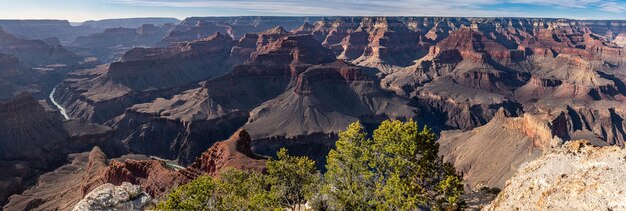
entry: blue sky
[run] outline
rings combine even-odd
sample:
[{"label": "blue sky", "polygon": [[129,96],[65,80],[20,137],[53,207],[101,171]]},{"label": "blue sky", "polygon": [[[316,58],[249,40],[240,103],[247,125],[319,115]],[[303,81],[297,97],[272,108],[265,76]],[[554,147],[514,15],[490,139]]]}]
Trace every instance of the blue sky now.
[{"label": "blue sky", "polygon": [[519,17],[554,17],[584,19],[626,19],[626,0],[53,0],[0,0],[0,19],[67,19],[75,22],[89,20],[112,18],[141,17],[175,17],[181,19],[191,16],[231,16],[248,15],[252,16],[263,15],[288,16],[340,15],[345,16],[472,16],[489,17],[496,16]]}]

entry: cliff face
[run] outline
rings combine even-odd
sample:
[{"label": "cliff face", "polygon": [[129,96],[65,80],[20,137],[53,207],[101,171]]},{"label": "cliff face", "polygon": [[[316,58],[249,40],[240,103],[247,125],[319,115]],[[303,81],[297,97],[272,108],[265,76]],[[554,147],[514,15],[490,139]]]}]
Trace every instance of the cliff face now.
[{"label": "cliff face", "polygon": [[102,123],[124,112],[125,108],[137,103],[146,102],[159,97],[169,96],[192,87],[199,81],[219,75],[228,69],[228,65],[224,64],[234,43],[231,39],[220,34],[216,34],[208,38],[187,43],[179,43],[166,48],[136,48],[129,51],[122,57],[122,61],[71,74],[63,83],[59,84],[55,97],[67,109],[70,116],[83,118]]},{"label": "cliff face", "polygon": [[[282,147],[288,148],[292,153],[310,156],[322,163],[328,150],[334,146],[334,137],[340,130],[344,130],[351,122],[360,121],[364,124],[373,125],[386,119],[407,119],[415,116],[414,108],[408,105],[409,100],[395,96],[391,93],[383,90],[378,87],[372,76],[366,74],[362,68],[339,62],[312,66],[299,73],[287,90],[275,98],[267,101],[250,111],[250,117],[244,128],[250,132],[254,140],[255,152],[267,155],[272,155]],[[274,128],[282,128],[278,131]]]},{"label": "cliff face", "polygon": [[260,46],[250,56],[249,61],[245,64],[236,66],[227,74],[204,82],[202,88],[192,89],[168,99],[157,99],[150,103],[138,104],[126,111],[124,115],[114,120],[114,125],[120,138],[131,148],[136,151],[154,154],[167,158],[176,159],[183,164],[188,164],[216,141],[226,138],[245,123],[248,118],[248,112],[265,101],[273,98],[284,92],[293,80],[292,76],[308,66],[334,60],[331,53],[313,40],[311,36],[282,36],[277,39]]},{"label": "cliff face", "polygon": [[106,29],[102,32],[91,34],[87,36],[80,36],[69,45],[71,49],[84,54],[93,55],[101,61],[107,63],[116,61],[123,56],[126,51],[136,47],[153,47],[167,35],[175,26],[172,24],[161,25],[157,26],[150,24],[146,24],[133,28],[110,28]]},{"label": "cliff face", "polygon": [[174,18],[122,18],[120,19],[111,19],[95,20],[85,21],[81,26],[87,26],[96,29],[101,29],[122,28],[136,28],[140,27],[144,25],[174,25],[179,23],[182,21]]},{"label": "cliff face", "polygon": [[10,33],[18,35],[21,37],[25,37],[29,39],[44,39],[52,37],[56,37],[66,42],[70,42],[79,36],[85,35],[97,31],[89,27],[73,26],[66,20],[0,20],[0,26]]},{"label": "cliff face", "polygon": [[126,183],[137,185],[138,190],[145,192],[147,196],[158,198],[162,196],[174,187],[188,182],[203,174],[217,176],[222,169],[231,168],[258,171],[263,171],[265,167],[265,158],[253,154],[250,136],[244,130],[239,130],[228,139],[214,144],[195,160],[192,165],[182,169],[177,169],[163,161],[137,155],[127,155],[114,159],[108,159],[104,152],[98,147],[93,148],[90,152],[69,155],[67,163],[53,171],[42,175],[36,185],[19,194],[13,195],[3,209],[8,210],[66,210],[84,203],[85,198],[90,198],[90,193],[99,190],[102,185],[107,184],[120,186]]},{"label": "cliff face", "polygon": [[20,62],[18,58],[12,55],[4,54],[0,54],[0,101],[8,100],[18,95],[23,92],[37,92],[36,85],[33,83],[40,74],[32,71],[28,71]]},{"label": "cliff face", "polygon": [[103,183],[99,175],[103,169],[107,167],[108,163],[106,155],[97,147],[90,152],[86,152],[77,154],[70,154],[67,161],[68,163],[53,171],[40,176],[38,183],[34,186],[29,188],[22,193],[11,196],[8,202],[3,208],[7,210],[70,210],[81,199],[89,192]]},{"label": "cliff face", "polygon": [[513,210],[546,209],[569,210],[577,209],[594,210],[602,210],[606,209],[615,210],[626,209],[622,197],[626,190],[620,179],[626,174],[626,170],[623,164],[626,151],[617,147],[593,147],[584,141],[572,141],[561,147],[550,149],[543,155],[535,160],[523,165],[507,183],[503,190],[493,202],[484,209],[487,210]]},{"label": "cliff face", "polygon": [[67,139],[68,135],[63,126],[62,120],[57,116],[44,110],[44,107],[28,94],[23,93],[11,100],[0,104],[0,127],[3,132],[0,136],[1,150],[1,159],[6,160],[31,159],[44,160],[49,157],[48,153],[54,145],[58,145]]},{"label": "cliff face", "polygon": [[217,176],[221,170],[228,168],[251,170],[261,172],[265,170],[265,162],[264,158],[257,155],[252,152],[252,140],[249,134],[244,130],[238,130],[228,139],[214,144],[213,146],[203,153],[187,168],[180,172],[189,176],[196,177],[204,173],[214,176]]},{"label": "cliff face", "polygon": [[85,123],[63,122],[59,114],[48,111],[37,101],[27,94],[21,94],[13,99],[0,104],[0,152],[0,167],[7,170],[0,172],[0,199],[3,203],[12,194],[20,192],[33,183],[39,175],[57,167],[63,163],[67,154],[85,151],[97,145],[107,149],[110,154],[122,153],[123,149],[115,145],[112,139],[113,131],[107,127]]},{"label": "cliff face", "polygon": [[541,155],[544,150],[557,145],[570,136],[566,133],[558,132],[567,130],[563,117],[552,120],[526,114],[522,117],[507,117],[505,110],[500,110],[493,119],[483,126],[465,132],[457,131],[447,131],[442,133],[439,141],[440,145],[440,154],[444,156],[444,160],[453,164],[459,172],[462,172],[466,185],[466,191],[477,190],[483,187],[495,187],[502,188],[507,180],[515,173],[519,166],[528,161],[532,161]]},{"label": "cliff face", "polygon": [[0,28],[0,53],[11,54],[15,56],[25,63],[34,66],[44,66],[54,64],[62,64],[68,66],[76,66],[80,65],[81,59],[74,54],[68,51],[60,45],[51,45],[41,40],[34,40],[22,39],[15,36],[14,35],[4,31],[3,28]]},{"label": "cliff face", "polygon": [[96,63],[90,60],[85,59],[67,50],[59,44],[59,40],[55,38],[40,40],[31,40],[20,38],[12,34],[6,32],[0,27],[0,100],[4,100],[12,98],[22,92],[28,92],[38,99],[45,99],[55,85],[62,80],[64,74],[72,70],[88,67]]},{"label": "cliff face", "polygon": [[294,29],[306,22],[314,22],[321,18],[315,17],[192,17],[184,20],[165,38],[161,41],[161,45],[165,45],[176,42],[189,41],[208,36],[217,32],[231,36],[234,39],[239,39],[247,33],[258,33],[273,28],[277,26],[281,26],[288,30]]}]

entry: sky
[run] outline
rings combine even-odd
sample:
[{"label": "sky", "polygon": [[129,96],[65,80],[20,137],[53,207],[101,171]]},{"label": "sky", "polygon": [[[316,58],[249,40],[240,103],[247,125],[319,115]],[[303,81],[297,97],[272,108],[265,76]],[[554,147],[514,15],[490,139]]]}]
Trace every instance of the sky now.
[{"label": "sky", "polygon": [[193,16],[443,16],[466,17],[540,17],[586,19],[617,19],[626,20],[626,0],[0,0],[0,19],[62,19],[74,22],[115,18],[148,17],[172,17],[182,19]]}]

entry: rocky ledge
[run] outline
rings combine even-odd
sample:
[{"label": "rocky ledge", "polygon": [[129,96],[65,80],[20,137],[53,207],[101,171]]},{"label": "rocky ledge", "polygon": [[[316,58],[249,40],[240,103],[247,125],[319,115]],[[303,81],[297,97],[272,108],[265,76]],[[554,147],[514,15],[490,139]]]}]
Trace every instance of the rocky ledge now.
[{"label": "rocky ledge", "polygon": [[626,167],[625,163],[626,150],[614,146],[610,147],[593,147],[586,141],[571,141],[560,147],[550,149],[543,155],[534,161],[524,164],[519,170],[507,183],[504,189],[498,196],[485,210],[622,210],[626,209],[624,201],[626,190],[623,179],[626,175]]}]

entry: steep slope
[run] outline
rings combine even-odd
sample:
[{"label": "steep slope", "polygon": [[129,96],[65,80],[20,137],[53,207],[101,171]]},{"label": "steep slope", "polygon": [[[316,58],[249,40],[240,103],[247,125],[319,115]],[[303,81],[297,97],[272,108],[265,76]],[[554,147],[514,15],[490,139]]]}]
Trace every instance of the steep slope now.
[{"label": "steep slope", "polygon": [[265,171],[265,158],[257,155],[252,152],[252,140],[249,134],[244,130],[240,129],[234,133],[231,137],[226,140],[215,143],[213,146],[199,156],[190,166],[185,169],[181,170],[183,174],[194,177],[205,173],[216,177],[220,172],[222,170],[229,168],[252,170],[260,172]]},{"label": "steep slope", "polygon": [[499,64],[499,61],[508,61],[512,59],[511,51],[504,46],[491,39],[487,38],[484,33],[468,28],[464,28],[453,32],[446,38],[430,48],[429,54],[417,61],[415,65],[398,72],[390,75],[383,80],[383,85],[392,89],[401,94],[410,94],[411,89],[417,86],[422,85],[441,77],[449,77],[455,80],[458,84],[472,88],[483,89],[487,91],[506,94],[520,82],[515,80],[521,78],[520,73],[506,68]]},{"label": "steep slope", "polygon": [[500,110],[496,116],[487,124],[469,131],[450,131],[442,132],[441,137],[438,142],[440,143],[440,154],[444,156],[444,160],[453,164],[459,172],[463,173],[466,186],[466,190],[477,190],[483,187],[493,187],[502,188],[507,180],[512,176],[523,163],[533,160],[540,156],[544,150],[562,142],[562,138],[568,139],[567,124],[563,117],[552,120],[545,120],[540,117],[527,114],[522,117],[507,117],[504,111]]},{"label": "steep slope", "polygon": [[48,111],[37,101],[27,94],[22,94],[9,101],[0,103],[0,167],[5,170],[0,172],[0,203],[4,204],[5,200],[12,194],[20,192],[35,181],[38,175],[55,168],[62,164],[67,154],[87,150],[95,146],[101,146],[113,154],[120,153],[120,148],[116,146],[112,139],[113,131],[107,127],[81,122],[63,122],[59,114]]},{"label": "steep slope", "polygon": [[107,158],[103,151],[96,147],[90,152],[68,155],[68,163],[51,172],[42,175],[36,185],[19,194],[13,195],[3,209],[8,210],[69,210],[82,198],[93,189],[103,183],[99,175],[103,169],[107,167]]},{"label": "steep slope", "polygon": [[[381,71],[387,74],[394,72],[399,68],[408,66],[412,64],[414,60],[420,58],[426,54],[428,48],[424,48],[423,44],[419,43],[420,37],[418,33],[410,30],[408,25],[405,23],[393,18],[366,18],[362,20],[361,25],[355,32],[348,35],[351,41],[355,34],[357,38],[360,32],[365,32],[367,36],[366,44],[365,48],[361,48],[362,51],[359,57],[354,59],[354,63],[361,66],[372,67],[377,68]],[[344,44],[344,49],[352,48],[348,44]]]},{"label": "steep slope", "polygon": [[58,87],[54,97],[67,109],[69,116],[77,118],[83,118],[102,123],[122,113],[128,107],[134,104],[152,100],[157,97],[170,96],[174,93],[196,86],[197,82],[222,74],[230,67],[223,62],[227,59],[234,42],[230,38],[218,33],[210,37],[187,43],[179,43],[166,48],[136,48],[125,53],[121,61],[104,66],[71,74]]},{"label": "steep slope", "polygon": [[6,32],[0,27],[0,53],[11,54],[15,56],[25,63],[34,66],[44,66],[56,64],[60,64],[68,66],[78,66],[82,60],[74,54],[68,51],[59,45],[52,46],[41,40],[30,40],[18,38],[12,34]]},{"label": "steep slope", "polygon": [[23,92],[37,92],[35,80],[39,75],[35,72],[29,72],[19,61],[19,59],[12,55],[2,54],[0,52],[0,100],[7,100],[12,98]]},{"label": "steep slope", "polygon": [[[63,65],[49,65],[45,67],[39,67],[33,68],[28,64],[23,63],[14,55],[0,53],[0,100],[8,100],[18,95],[23,92],[27,92],[37,99],[45,99],[56,84],[60,82],[65,73],[75,67],[70,67]],[[29,49],[21,49],[27,51]],[[87,63],[85,66],[89,66]]]},{"label": "steep slope", "polygon": [[[564,19],[520,18],[377,17],[201,17],[187,19],[172,29],[145,25],[138,29],[112,29],[79,39],[76,44],[107,51],[124,51],[133,45],[154,45],[158,39],[163,48],[135,48],[123,54],[118,62],[70,73],[54,95],[74,118],[83,118],[87,121],[59,121],[33,126],[10,117],[6,127],[35,136],[29,156],[60,146],[73,149],[51,157],[61,161],[67,153],[100,143],[99,138],[109,140],[114,134],[128,150],[196,166],[197,170],[172,171],[173,164],[158,160],[119,160],[110,162],[106,179],[118,185],[125,181],[140,184],[151,194],[162,194],[168,184],[180,183],[203,172],[214,174],[222,166],[232,165],[260,170],[258,159],[251,152],[272,156],[279,147],[287,147],[295,154],[309,156],[321,162],[337,137],[336,133],[352,121],[360,120],[369,130],[385,118],[400,119],[414,118],[441,133],[441,154],[464,172],[468,190],[483,186],[501,187],[521,163],[534,159],[554,142],[584,138],[596,145],[625,145],[626,91],[626,53],[620,44],[626,29],[623,21],[584,21]],[[55,86],[50,81],[75,68],[65,62],[65,52],[57,45],[68,42],[62,39],[29,40],[2,32],[0,36],[6,42],[0,56],[0,98],[8,98],[22,91],[45,93]],[[250,132],[250,151],[233,151],[230,142],[218,143],[242,127]],[[54,167],[33,170],[22,162],[15,166],[12,160],[5,166],[31,182],[35,176]],[[60,124],[61,138],[46,134],[56,144],[40,150],[40,133],[49,133],[55,124]],[[22,107],[30,118],[47,116],[25,102]],[[63,22],[43,22],[62,28]],[[90,121],[108,124],[114,129],[90,123]],[[193,164],[198,156],[207,163]],[[114,151],[112,147],[102,146],[103,151]],[[76,61],[77,67],[88,61]],[[6,155],[15,155],[12,147]],[[465,131],[445,131],[458,128]]]},{"label": "steep slope", "polygon": [[250,112],[250,117],[247,124],[243,127],[250,132],[254,140],[255,152],[265,154],[272,155],[281,147],[288,147],[292,153],[302,154],[321,159],[334,144],[334,138],[339,130],[345,129],[349,124],[358,120],[367,125],[376,124],[388,118],[397,119],[405,119],[412,118],[415,114],[412,107],[408,106],[408,100],[395,96],[391,93],[381,90],[371,76],[365,74],[361,68],[349,65],[343,62],[335,62],[335,63],[311,66],[298,75],[294,85],[277,97],[262,104]]},{"label": "steep slope", "polygon": [[288,30],[294,29],[306,22],[317,21],[318,17],[191,17],[184,20],[165,38],[161,41],[161,45],[165,45],[176,42],[195,40],[200,37],[205,37],[217,32],[231,36],[234,39],[239,39],[247,33],[258,33],[278,26],[282,26]]},{"label": "steep slope", "polygon": [[506,47],[488,38],[482,33],[469,28],[464,28],[453,32],[449,36],[430,48],[429,54],[417,61],[415,65],[403,69],[387,76],[381,82],[382,86],[392,90],[399,94],[416,98],[414,103],[424,111],[423,116],[430,116],[427,121],[434,127],[442,129],[452,128],[469,129],[485,124],[490,120],[499,108],[505,108],[510,115],[518,115],[522,113],[520,106],[516,104],[512,98],[512,91],[518,86],[522,85],[526,76],[525,74],[502,66],[498,62],[511,60],[512,55]]},{"label": "steep slope", "polygon": [[119,60],[127,50],[137,47],[153,47],[169,33],[175,26],[171,24],[157,26],[150,24],[146,24],[135,28],[110,28],[101,32],[79,37],[69,46],[71,50],[85,54],[94,56],[105,63],[112,62]]},{"label": "steep slope", "polygon": [[30,40],[19,38],[12,34],[7,33],[0,27],[0,100],[11,98],[22,92],[28,92],[38,99],[45,99],[55,85],[59,83],[62,79],[64,74],[72,70],[94,66],[97,62],[84,58],[68,51],[60,45],[58,39],[54,38],[43,40]]},{"label": "steep slope", "polygon": [[248,111],[264,102],[277,96],[286,90],[288,85],[293,81],[292,76],[314,64],[325,63],[335,60],[331,53],[313,40],[312,36],[293,36],[282,36],[274,41],[264,45],[251,54],[250,59],[246,64],[235,66],[228,74],[206,81],[201,88],[189,90],[170,99],[157,99],[149,103],[135,105],[122,116],[115,119],[113,124],[117,131],[120,138],[133,150],[137,152],[147,153],[170,159],[174,159],[183,164],[189,163],[203,151],[217,141],[225,138],[245,123],[248,117]]}]

